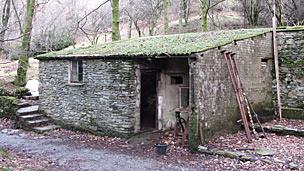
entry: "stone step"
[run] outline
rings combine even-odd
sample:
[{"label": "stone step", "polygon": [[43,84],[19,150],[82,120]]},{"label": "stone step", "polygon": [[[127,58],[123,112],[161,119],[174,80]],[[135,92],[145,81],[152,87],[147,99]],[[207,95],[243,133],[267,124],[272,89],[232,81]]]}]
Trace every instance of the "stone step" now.
[{"label": "stone step", "polygon": [[30,115],[25,115],[19,116],[20,118],[25,119],[32,119],[44,116],[45,115],[39,114],[28,114]]},{"label": "stone step", "polygon": [[30,120],[26,121],[27,123],[31,125],[36,124],[40,124],[45,123],[51,120],[47,118],[44,118],[42,119]]},{"label": "stone step", "polygon": [[48,126],[35,127],[34,126],[33,131],[40,133],[46,132],[52,130],[59,128],[61,127],[57,125],[46,125]]},{"label": "stone step", "polygon": [[18,108],[22,108],[27,107],[32,105],[28,102],[26,101],[22,102],[17,104]]},{"label": "stone step", "polygon": [[35,113],[39,111],[39,106],[37,105],[33,105],[35,106],[30,106],[21,108],[17,110],[17,115],[20,115],[31,114]]},{"label": "stone step", "polygon": [[39,100],[39,96],[23,96],[23,99],[28,100]]}]

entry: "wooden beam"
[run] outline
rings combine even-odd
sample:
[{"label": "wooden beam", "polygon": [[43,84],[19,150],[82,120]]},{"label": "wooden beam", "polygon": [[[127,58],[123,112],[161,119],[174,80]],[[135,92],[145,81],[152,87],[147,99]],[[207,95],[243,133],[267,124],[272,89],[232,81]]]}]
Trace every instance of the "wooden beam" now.
[{"label": "wooden beam", "polygon": [[279,69],[278,49],[277,42],[277,38],[276,40],[277,35],[276,31],[277,27],[276,8],[276,5],[275,0],[273,0],[273,5],[274,15],[272,20],[273,22],[273,47],[274,51],[275,67],[276,82],[277,98],[277,114],[278,114],[281,121],[282,117],[282,112],[281,103],[280,90],[280,86]]}]

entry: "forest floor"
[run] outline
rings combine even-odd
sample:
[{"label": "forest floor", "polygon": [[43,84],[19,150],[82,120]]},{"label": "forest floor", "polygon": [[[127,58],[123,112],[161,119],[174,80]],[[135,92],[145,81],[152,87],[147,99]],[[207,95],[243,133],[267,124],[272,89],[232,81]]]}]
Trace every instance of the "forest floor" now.
[{"label": "forest floor", "polygon": [[[304,138],[292,136],[280,136],[273,134],[267,134],[268,139],[262,138],[255,140],[251,143],[245,142],[245,134],[243,131],[215,139],[208,144],[209,147],[224,149],[250,148],[262,147],[269,148],[274,151],[274,155],[270,156],[266,156],[269,161],[272,159],[282,162],[265,162],[260,160],[253,162],[248,161],[244,162],[240,160],[197,153],[191,153],[187,148],[183,148],[177,145],[172,132],[167,132],[161,135],[161,139],[169,144],[168,148],[167,155],[160,156],[155,153],[154,145],[156,140],[129,143],[126,139],[96,136],[86,133],[61,129],[55,130],[46,134],[38,134],[21,130],[14,129],[12,121],[5,119],[0,119],[0,170],[6,168],[10,170],[112,170],[287,170],[291,162],[297,165],[298,170],[303,170],[304,157]],[[284,120],[285,124],[291,123],[303,128],[304,122]]]}]

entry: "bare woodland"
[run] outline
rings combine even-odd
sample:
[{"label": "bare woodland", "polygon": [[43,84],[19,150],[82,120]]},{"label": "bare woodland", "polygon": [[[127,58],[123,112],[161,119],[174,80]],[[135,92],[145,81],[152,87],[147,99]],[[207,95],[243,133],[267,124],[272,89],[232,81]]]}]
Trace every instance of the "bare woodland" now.
[{"label": "bare woodland", "polygon": [[[18,78],[15,83],[22,86],[25,82],[24,77],[27,66],[27,58],[33,55],[62,49],[79,44],[94,44],[128,38],[166,34],[206,31],[211,30],[256,27],[267,27],[271,26],[271,18],[273,14],[272,5],[272,0],[194,0],[131,0],[123,1],[115,0],[93,1],[88,2],[72,0],[58,0],[54,1],[46,0],[24,0],[20,1],[6,0],[1,0],[0,43],[1,58],[19,59]],[[275,0],[277,7],[276,15],[279,26],[291,26],[304,24],[304,12],[302,7],[304,2],[300,0]]]}]

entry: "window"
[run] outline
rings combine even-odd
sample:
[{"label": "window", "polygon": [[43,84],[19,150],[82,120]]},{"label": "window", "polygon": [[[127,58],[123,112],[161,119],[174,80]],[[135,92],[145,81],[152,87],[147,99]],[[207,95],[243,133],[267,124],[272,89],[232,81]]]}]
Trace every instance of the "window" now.
[{"label": "window", "polygon": [[189,105],[189,88],[187,87],[180,87],[179,96],[180,94],[180,107],[187,108]]},{"label": "window", "polygon": [[82,60],[72,60],[71,62],[70,77],[70,82],[73,83],[79,83],[83,81],[83,64]]},{"label": "window", "polygon": [[171,76],[171,84],[184,84],[184,81],[182,76]]},{"label": "window", "polygon": [[261,59],[261,66],[267,66],[268,59],[262,58]]}]

